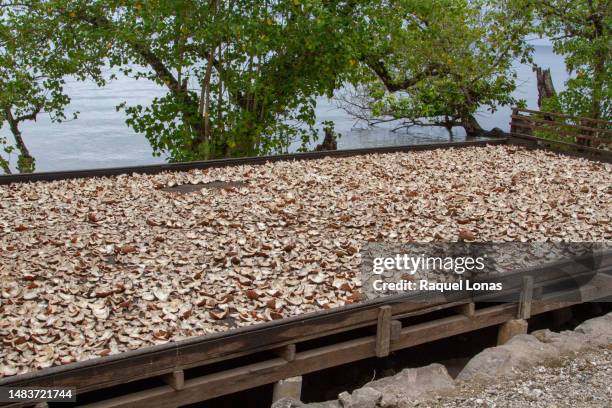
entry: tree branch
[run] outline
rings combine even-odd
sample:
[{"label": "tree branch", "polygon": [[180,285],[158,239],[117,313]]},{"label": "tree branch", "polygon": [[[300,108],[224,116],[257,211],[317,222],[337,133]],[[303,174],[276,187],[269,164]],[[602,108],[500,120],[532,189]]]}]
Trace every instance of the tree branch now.
[{"label": "tree branch", "polygon": [[364,56],[361,60],[372,70],[383,83],[389,92],[396,92],[407,89],[415,85],[419,82],[427,78],[434,77],[440,75],[439,67],[432,65],[427,67],[422,71],[410,78],[406,78],[402,80],[397,80],[392,77],[384,63],[380,60],[372,56]]},{"label": "tree branch", "polygon": [[9,165],[9,162],[1,156],[0,157],[0,167],[4,172],[4,173],[8,175],[12,174],[12,172]]},{"label": "tree branch", "polygon": [[16,123],[20,123],[27,120],[31,120],[35,121],[38,115],[42,110],[42,105],[37,105],[31,113],[19,116],[18,117],[14,119]]}]

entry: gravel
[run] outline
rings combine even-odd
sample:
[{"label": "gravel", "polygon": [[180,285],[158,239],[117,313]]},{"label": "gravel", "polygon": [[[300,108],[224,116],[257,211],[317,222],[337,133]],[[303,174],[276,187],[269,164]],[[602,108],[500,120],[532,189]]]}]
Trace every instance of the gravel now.
[{"label": "gravel", "polygon": [[[0,377],[8,376],[206,334],[350,304],[362,299],[359,271],[361,247],[367,242],[407,242],[456,241],[460,238],[484,242],[521,241],[612,241],[612,165],[507,146],[491,146],[274,163],[152,175],[129,175],[0,186]],[[189,194],[166,191],[177,185],[202,186],[182,189]]]},{"label": "gravel", "polygon": [[[535,366],[528,370],[519,372],[515,377],[484,385],[479,383],[460,383],[452,396],[441,397],[434,401],[422,402],[416,406],[426,408],[485,407],[539,407],[550,408],[609,407],[612,400],[612,345],[581,352],[539,365]],[[416,405],[404,405],[410,407]]]}]

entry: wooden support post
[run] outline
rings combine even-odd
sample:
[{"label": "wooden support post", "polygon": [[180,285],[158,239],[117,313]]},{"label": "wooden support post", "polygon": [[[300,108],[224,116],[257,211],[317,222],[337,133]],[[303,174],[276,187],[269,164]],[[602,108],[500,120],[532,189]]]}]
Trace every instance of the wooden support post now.
[{"label": "wooden support post", "polygon": [[298,376],[279,381],[274,384],[272,401],[273,403],[283,398],[291,398],[299,401],[301,397],[302,377]]},{"label": "wooden support post", "polygon": [[454,307],[454,310],[466,316],[466,317],[470,317],[474,316],[475,312],[475,306],[474,302],[470,302],[470,303],[465,304]]},{"label": "wooden support post", "polygon": [[386,305],[379,308],[379,312],[377,325],[376,340],[376,357],[384,357],[388,356],[390,351],[391,329],[391,306]]},{"label": "wooden support post", "polygon": [[291,344],[273,350],[274,354],[275,354],[289,362],[294,361],[295,359],[296,352],[296,348],[295,344]]},{"label": "wooden support post", "polygon": [[184,370],[177,370],[173,372],[166,374],[161,377],[163,381],[175,390],[178,391],[182,390],[184,387]]},{"label": "wooden support post", "polygon": [[508,321],[504,323],[499,327],[497,344],[502,345],[509,341],[513,337],[520,334],[527,334],[528,325],[527,321],[522,319],[514,319]]},{"label": "wooden support post", "polygon": [[390,340],[393,341],[400,339],[401,335],[402,325],[401,321],[397,320],[392,320],[391,323],[391,331]]},{"label": "wooden support post", "polygon": [[[516,119],[512,118],[511,120],[510,127],[510,131],[511,133],[515,133],[517,132],[517,128],[515,125],[517,121]],[[513,108],[511,117],[518,116],[519,113],[518,108]]]},{"label": "wooden support post", "polygon": [[523,279],[519,302],[518,314],[517,319],[529,319],[531,316],[531,305],[533,297],[534,285],[534,280],[532,276],[524,276]]}]

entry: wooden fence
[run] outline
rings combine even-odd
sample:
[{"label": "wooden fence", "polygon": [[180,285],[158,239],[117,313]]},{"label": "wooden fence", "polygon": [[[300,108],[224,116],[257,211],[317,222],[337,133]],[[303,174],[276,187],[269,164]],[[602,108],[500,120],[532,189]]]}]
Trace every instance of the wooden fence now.
[{"label": "wooden fence", "polygon": [[550,112],[544,112],[526,109],[513,108],[511,117],[510,130],[512,134],[527,136],[532,136],[543,139],[586,146],[599,149],[612,150],[612,123],[605,120],[571,116]]}]

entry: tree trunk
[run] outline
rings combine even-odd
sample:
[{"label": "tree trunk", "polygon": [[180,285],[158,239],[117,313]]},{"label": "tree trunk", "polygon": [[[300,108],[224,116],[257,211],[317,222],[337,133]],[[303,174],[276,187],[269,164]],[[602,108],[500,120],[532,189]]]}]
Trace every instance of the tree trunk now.
[{"label": "tree trunk", "polygon": [[546,69],[544,70],[540,67],[535,66],[533,70],[536,74],[537,79],[538,99],[538,106],[541,110],[545,100],[556,96],[556,92],[554,88],[550,69]]},{"label": "tree trunk", "polygon": [[35,168],[35,162],[24,142],[21,131],[19,129],[19,122],[14,117],[10,108],[5,108],[5,116],[15,140],[16,147],[19,151],[19,155],[17,165],[17,170],[22,173],[32,173]]},{"label": "tree trunk", "polygon": [[322,143],[316,146],[315,151],[330,151],[337,150],[337,144],[335,132],[334,133],[333,128],[325,127],[324,130],[325,135],[324,139]]},{"label": "tree trunk", "polygon": [[444,126],[447,131],[449,135],[449,140],[452,141],[453,141],[453,132],[452,132],[454,125],[455,127],[455,122],[452,120],[447,116],[445,117]]},{"label": "tree trunk", "polygon": [[461,125],[465,130],[467,137],[476,137],[480,136],[485,132],[476,119],[472,114],[468,116],[461,119]]},{"label": "tree trunk", "polygon": [[6,160],[2,157],[0,157],[0,169],[2,169],[3,170],[5,174],[9,175],[12,174],[8,161]]}]

